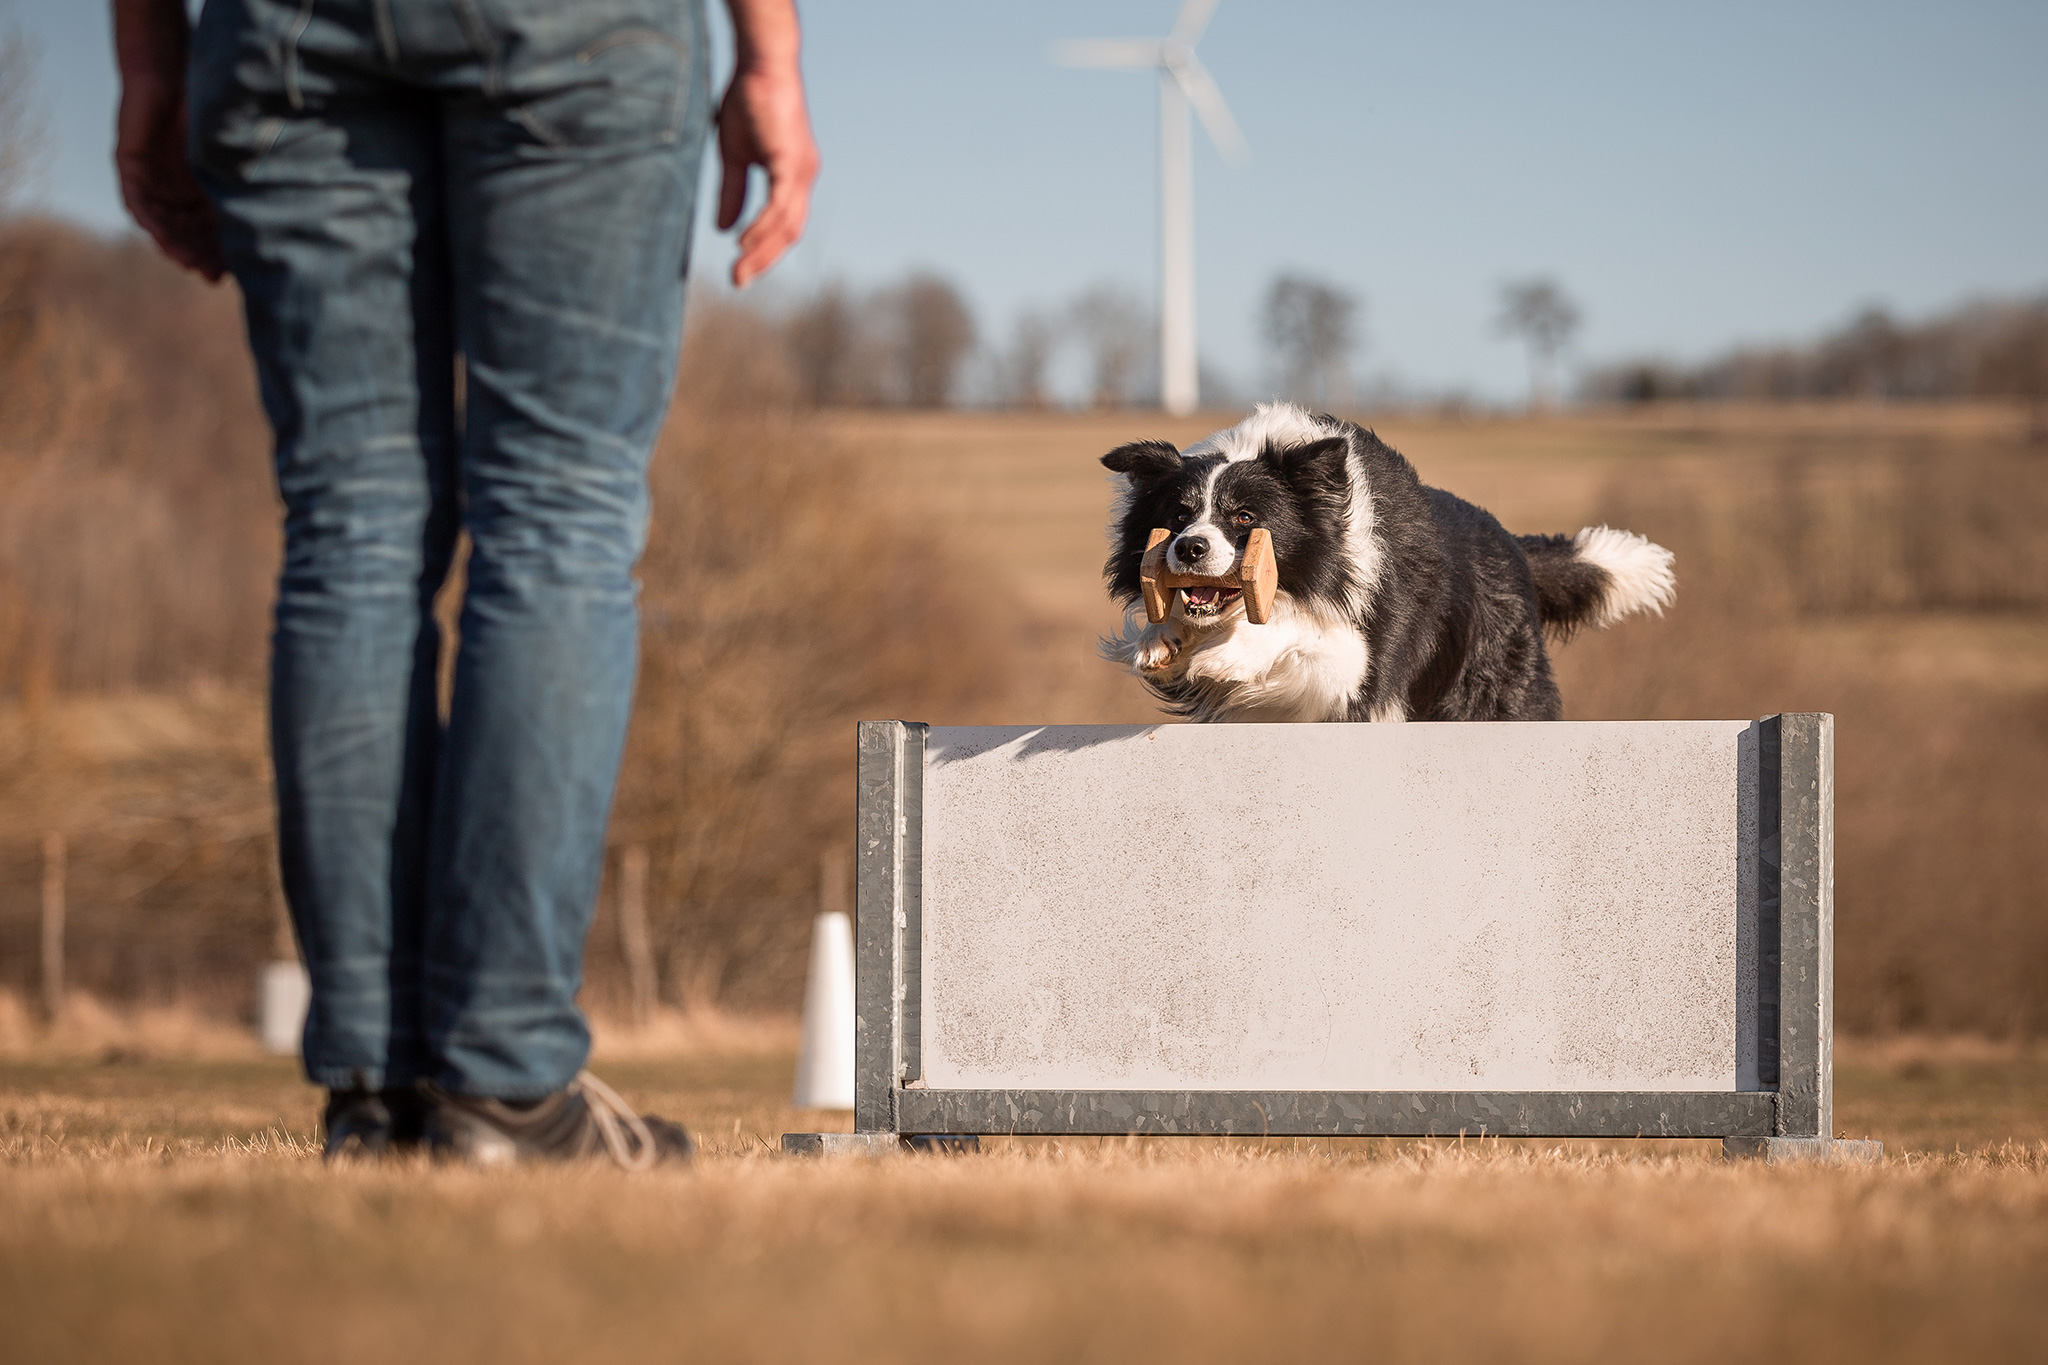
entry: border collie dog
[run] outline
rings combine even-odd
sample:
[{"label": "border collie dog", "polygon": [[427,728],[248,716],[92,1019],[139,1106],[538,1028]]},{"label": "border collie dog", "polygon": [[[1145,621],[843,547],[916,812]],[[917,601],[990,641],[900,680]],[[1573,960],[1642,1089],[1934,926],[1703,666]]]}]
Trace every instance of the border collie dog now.
[{"label": "border collie dog", "polygon": [[[1130,666],[1171,712],[1199,721],[1530,721],[1558,719],[1562,706],[1546,650],[1545,628],[1561,641],[1583,626],[1604,628],[1637,611],[1661,612],[1676,591],[1671,553],[1640,536],[1602,526],[1567,535],[1511,535],[1487,511],[1421,483],[1412,465],[1365,428],[1289,404],[1266,404],[1242,422],[1181,451],[1165,440],[1127,443],[1101,458],[1122,479],[1109,533],[1114,549],[1104,569],[1111,595],[1127,609],[1123,633],[1102,642],[1105,658]],[[1165,565],[1176,573],[1218,576],[1233,570],[1254,527],[1268,530],[1277,567],[1277,593],[1268,623],[1249,623],[1236,588],[1192,587],[1173,590],[1167,619],[1150,625],[1139,607],[1141,563],[1153,528],[1171,530]]]}]

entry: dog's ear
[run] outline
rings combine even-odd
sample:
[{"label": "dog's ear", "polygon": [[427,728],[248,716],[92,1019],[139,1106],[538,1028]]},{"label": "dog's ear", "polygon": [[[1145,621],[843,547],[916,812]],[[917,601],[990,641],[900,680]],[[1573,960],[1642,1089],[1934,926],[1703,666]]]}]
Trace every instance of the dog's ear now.
[{"label": "dog's ear", "polygon": [[1261,456],[1291,482],[1337,489],[1348,485],[1348,458],[1351,443],[1346,435],[1335,435],[1304,445],[1286,448],[1268,447]]},{"label": "dog's ear", "polygon": [[1172,444],[1162,440],[1131,442],[1120,446],[1101,457],[1101,462],[1106,468],[1129,477],[1135,482],[1149,482],[1175,473],[1181,468],[1182,456]]}]

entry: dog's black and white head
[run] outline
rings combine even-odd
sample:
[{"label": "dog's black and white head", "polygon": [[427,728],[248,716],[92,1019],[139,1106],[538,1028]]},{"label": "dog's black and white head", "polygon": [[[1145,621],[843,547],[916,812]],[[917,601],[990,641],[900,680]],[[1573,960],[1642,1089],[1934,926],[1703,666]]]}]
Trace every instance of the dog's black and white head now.
[{"label": "dog's black and white head", "polygon": [[[1286,404],[1260,407],[1251,418],[1181,451],[1165,441],[1142,441],[1121,446],[1101,458],[1106,467],[1124,477],[1111,534],[1114,549],[1105,569],[1112,595],[1129,605],[1139,596],[1139,569],[1153,528],[1170,530],[1166,566],[1177,573],[1222,576],[1237,564],[1252,530],[1264,527],[1272,538],[1281,596],[1296,601],[1315,601],[1340,609],[1356,591],[1345,550],[1353,528],[1353,440],[1347,425]],[[1174,614],[1198,628],[1242,609],[1237,589],[1178,588]]]}]

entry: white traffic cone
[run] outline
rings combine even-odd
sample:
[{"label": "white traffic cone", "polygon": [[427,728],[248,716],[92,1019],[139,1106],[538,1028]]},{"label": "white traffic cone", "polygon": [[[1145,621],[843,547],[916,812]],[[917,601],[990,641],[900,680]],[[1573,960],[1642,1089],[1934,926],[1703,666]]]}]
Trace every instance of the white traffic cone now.
[{"label": "white traffic cone", "polygon": [[843,911],[828,911],[815,918],[803,1011],[802,1038],[793,1101],[796,1108],[849,1109],[854,1107],[855,1037],[854,959],[852,921]]},{"label": "white traffic cone", "polygon": [[267,962],[260,971],[258,997],[258,1032],[263,1049],[270,1054],[291,1055],[299,1052],[310,1001],[310,981],[305,967],[297,960]]}]

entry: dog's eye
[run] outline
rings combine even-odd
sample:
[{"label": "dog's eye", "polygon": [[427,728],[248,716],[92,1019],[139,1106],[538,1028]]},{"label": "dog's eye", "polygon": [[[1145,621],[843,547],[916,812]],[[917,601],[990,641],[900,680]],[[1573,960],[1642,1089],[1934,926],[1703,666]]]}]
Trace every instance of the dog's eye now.
[{"label": "dog's eye", "polygon": [[1187,526],[1191,520],[1191,513],[1183,509],[1173,513],[1170,518],[1170,522],[1173,528],[1177,529]]},{"label": "dog's eye", "polygon": [[1252,525],[1256,519],[1255,514],[1248,510],[1237,512],[1233,520],[1236,525],[1242,527],[1247,527]]}]

